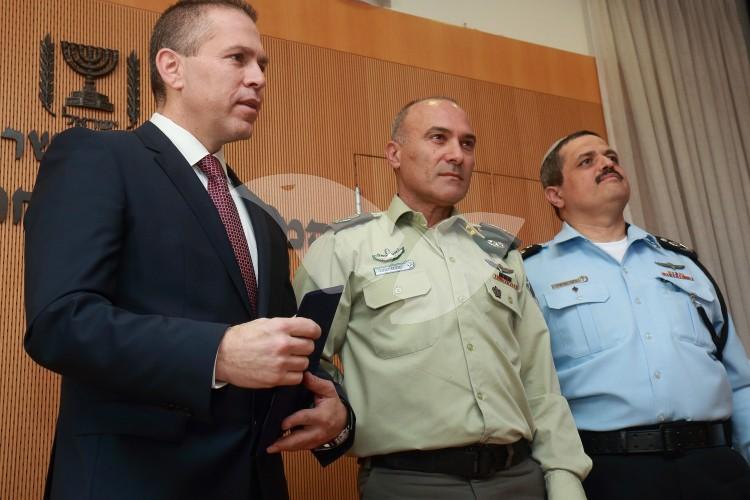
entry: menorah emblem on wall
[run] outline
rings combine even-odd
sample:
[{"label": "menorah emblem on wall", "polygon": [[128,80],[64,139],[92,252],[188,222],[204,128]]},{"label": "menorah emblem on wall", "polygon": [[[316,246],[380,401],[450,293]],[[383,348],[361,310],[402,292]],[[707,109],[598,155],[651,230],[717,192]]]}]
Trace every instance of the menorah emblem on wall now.
[{"label": "menorah emblem on wall", "polygon": [[74,106],[101,110],[109,112],[113,112],[113,105],[106,95],[97,92],[95,85],[95,79],[105,76],[114,70],[119,60],[119,54],[117,50],[61,41],[61,47],[65,61],[75,72],[85,76],[85,82],[82,89],[71,93],[65,102],[66,106]]}]

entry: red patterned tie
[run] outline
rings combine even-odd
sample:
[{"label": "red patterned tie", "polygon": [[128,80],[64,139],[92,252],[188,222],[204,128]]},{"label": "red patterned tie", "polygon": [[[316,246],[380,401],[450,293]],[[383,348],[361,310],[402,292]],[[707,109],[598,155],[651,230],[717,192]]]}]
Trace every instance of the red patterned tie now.
[{"label": "red patterned tie", "polygon": [[208,193],[217,209],[221,220],[225,228],[236,259],[241,271],[253,313],[257,313],[257,282],[251,256],[249,251],[246,237],[243,231],[238,212],[228,188],[226,174],[217,158],[210,154],[198,162],[198,166],[206,175],[208,179]]}]

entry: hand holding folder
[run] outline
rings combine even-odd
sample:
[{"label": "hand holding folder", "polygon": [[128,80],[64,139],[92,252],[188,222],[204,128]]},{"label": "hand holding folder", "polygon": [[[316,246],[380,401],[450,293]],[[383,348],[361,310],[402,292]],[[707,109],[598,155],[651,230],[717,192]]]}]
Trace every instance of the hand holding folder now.
[{"label": "hand holding folder", "polygon": [[285,418],[299,411],[309,409],[315,405],[315,395],[305,385],[312,388],[321,387],[320,381],[310,374],[319,374],[319,361],[344,287],[339,286],[331,288],[309,292],[303,298],[299,307],[297,316],[311,319],[317,323],[321,330],[321,335],[315,342],[315,349],[309,357],[309,367],[305,376],[304,385],[278,387],[274,389],[274,393],[269,410],[265,419],[257,447],[257,453],[262,453],[279,439],[283,433],[282,423]]}]

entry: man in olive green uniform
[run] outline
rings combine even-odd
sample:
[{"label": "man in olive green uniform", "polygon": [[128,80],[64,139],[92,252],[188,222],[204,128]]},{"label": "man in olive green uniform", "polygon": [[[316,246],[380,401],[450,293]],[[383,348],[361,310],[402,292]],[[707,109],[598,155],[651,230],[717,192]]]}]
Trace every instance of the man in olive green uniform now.
[{"label": "man in olive green uniform", "polygon": [[552,361],[547,328],[529,289],[513,236],[493,226],[469,223],[453,208],[467,193],[474,164],[475,137],[464,111],[450,98],[429,98],[409,103],[396,117],[386,155],[396,175],[398,190],[386,212],[364,215],[336,224],[312,245],[294,281],[298,299],[309,291],[336,285],[346,285],[322,358],[333,373],[332,357],[339,353],[346,375],[335,374],[344,385],[359,422],[352,453],[360,458],[360,493],[365,500],[413,499],[545,499],[545,490],[551,500],[585,499],[580,482],[591,466],[583,451],[567,403],[561,396]]}]

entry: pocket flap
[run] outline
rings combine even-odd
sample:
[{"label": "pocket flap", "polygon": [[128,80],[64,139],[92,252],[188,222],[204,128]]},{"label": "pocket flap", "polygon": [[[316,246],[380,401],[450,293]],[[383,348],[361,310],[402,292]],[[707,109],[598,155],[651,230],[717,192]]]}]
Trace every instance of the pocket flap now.
[{"label": "pocket flap", "polygon": [[[602,285],[593,284],[589,282],[584,284],[578,284],[574,286],[557,289],[544,293],[544,297],[548,307],[552,309],[561,309],[585,303],[599,303],[608,301],[610,295],[608,289]],[[572,288],[577,288],[576,292]]]},{"label": "pocket flap", "polygon": [[190,415],[184,412],[155,407],[113,402],[109,403],[101,403],[91,407],[76,417],[76,435],[108,434],[136,436],[171,442],[178,442],[184,438]]},{"label": "pocket flap", "polygon": [[516,315],[520,316],[520,311],[518,307],[518,302],[519,294],[517,290],[492,278],[485,282],[487,291],[493,300],[502,304],[513,311]]},{"label": "pocket flap", "polygon": [[391,275],[387,275],[366,285],[363,289],[365,302],[371,309],[378,309],[394,302],[427,294],[431,290],[431,285],[429,279],[424,272],[412,270],[402,276],[401,273],[395,273]]},{"label": "pocket flap", "polygon": [[662,274],[657,277],[664,282],[670,283],[679,289],[690,295],[694,295],[706,302],[713,302],[715,299],[711,289],[705,284],[692,280],[672,277]]}]

